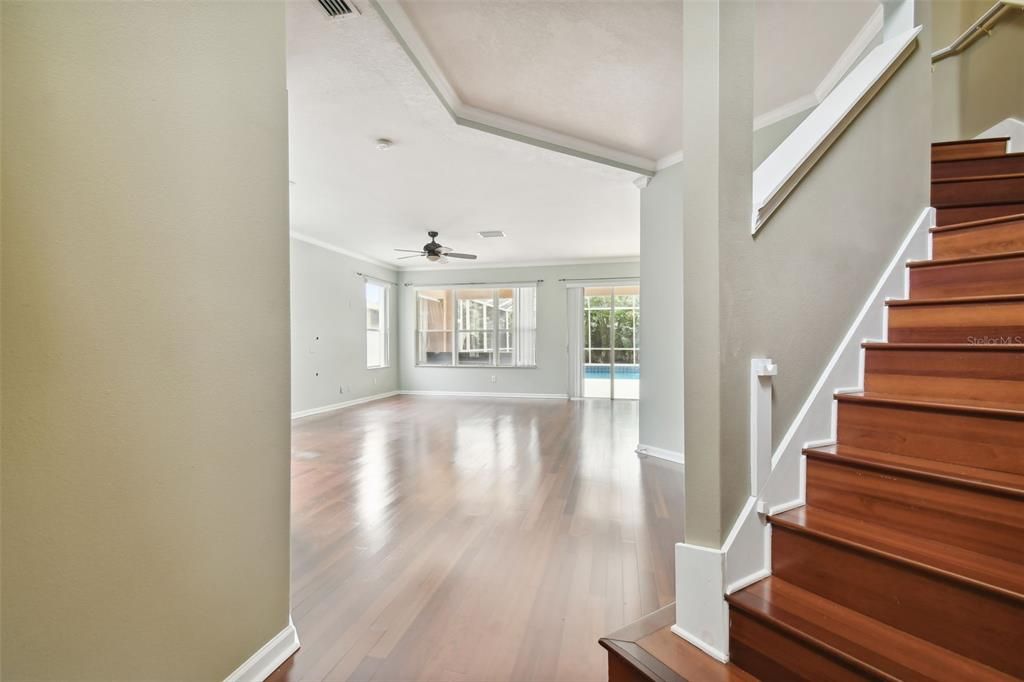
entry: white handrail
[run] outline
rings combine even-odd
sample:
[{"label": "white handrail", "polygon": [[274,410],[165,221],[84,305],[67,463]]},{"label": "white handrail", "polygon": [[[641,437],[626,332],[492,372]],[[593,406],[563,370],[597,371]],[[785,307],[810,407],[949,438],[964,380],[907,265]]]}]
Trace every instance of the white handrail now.
[{"label": "white handrail", "polygon": [[1016,7],[1024,12],[1024,0],[1000,0],[990,8],[948,46],[932,53],[931,60],[933,64],[944,59],[961,53],[983,33],[988,33],[1006,14],[1009,9]]}]

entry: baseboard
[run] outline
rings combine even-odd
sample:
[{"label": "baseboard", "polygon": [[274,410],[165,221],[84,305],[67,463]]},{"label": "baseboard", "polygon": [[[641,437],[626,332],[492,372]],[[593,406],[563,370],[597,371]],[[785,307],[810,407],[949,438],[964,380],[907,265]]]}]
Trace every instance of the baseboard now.
[{"label": "baseboard", "polygon": [[1024,152],[1024,122],[1013,117],[1004,120],[975,137],[978,139],[997,137],[1009,137],[1008,152],[1013,153]]},{"label": "baseboard", "polygon": [[650,456],[680,465],[684,465],[684,458],[683,453],[647,445],[642,444],[638,444],[635,451],[639,456],[644,457]]},{"label": "baseboard", "polygon": [[262,682],[300,647],[297,631],[292,620],[289,615],[288,625],[280,632],[265,644],[248,659],[226,677],[224,682]]},{"label": "baseboard", "polygon": [[397,390],[378,394],[376,394],[343,402],[295,412],[291,413],[291,418],[294,419],[316,415],[341,409],[397,395],[401,392]]},{"label": "baseboard", "polygon": [[489,392],[436,391],[420,390],[403,390],[399,392],[404,395],[425,396],[454,397],[475,397],[498,398],[541,399],[553,399],[568,400],[568,394],[515,393]]}]

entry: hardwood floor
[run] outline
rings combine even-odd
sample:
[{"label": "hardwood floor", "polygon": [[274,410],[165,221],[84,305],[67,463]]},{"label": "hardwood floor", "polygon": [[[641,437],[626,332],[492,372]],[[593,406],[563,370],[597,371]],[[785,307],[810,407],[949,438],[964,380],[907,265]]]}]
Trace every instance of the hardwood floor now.
[{"label": "hardwood floor", "polygon": [[399,396],[296,422],[293,428],[292,610],[303,648],[271,676],[270,680],[451,681],[455,682],[607,680],[607,663],[598,638],[673,601],[673,544],[682,539],[683,483],[681,467],[636,456],[638,405],[634,402],[446,398]]}]

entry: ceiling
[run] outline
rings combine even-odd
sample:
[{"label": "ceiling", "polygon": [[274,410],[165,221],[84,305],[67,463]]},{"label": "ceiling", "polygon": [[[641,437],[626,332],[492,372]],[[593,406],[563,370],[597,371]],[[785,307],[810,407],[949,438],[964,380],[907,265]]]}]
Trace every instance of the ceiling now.
[{"label": "ceiling", "polygon": [[[629,258],[639,254],[639,190],[632,184],[635,174],[457,125],[377,13],[362,1],[356,2],[363,15],[330,22],[315,1],[288,2],[288,69],[292,232],[397,266],[420,265],[422,261],[398,261],[393,248],[417,248],[427,242],[426,230],[438,229],[441,244],[480,255],[476,266]],[[475,234],[481,230],[504,230],[507,238],[484,240]],[[387,151],[376,150],[375,139],[389,137],[395,145]]]},{"label": "ceiling", "polygon": [[[678,157],[682,144],[682,43],[683,3],[679,0],[377,0],[378,6],[457,116],[488,121],[493,115],[502,119],[497,127],[542,139],[568,139],[568,146],[592,147],[609,160],[640,170],[655,169]],[[754,117],[765,125],[817,104],[881,29],[881,12],[878,0],[759,0],[756,4]]]},{"label": "ceiling", "polygon": [[[639,193],[631,181],[680,159],[682,121],[681,0],[355,0],[360,16],[330,20],[314,0],[287,3],[292,231],[395,266],[419,266],[421,261],[396,261],[393,248],[415,248],[426,242],[426,229],[439,229],[442,244],[481,255],[476,266],[634,258],[639,254]],[[880,32],[882,12],[876,0],[763,0],[757,4],[754,115],[761,126],[815,105]],[[478,230],[504,230],[506,239],[484,240],[475,235]],[[377,151],[374,141],[383,136],[395,141],[391,150]]]}]

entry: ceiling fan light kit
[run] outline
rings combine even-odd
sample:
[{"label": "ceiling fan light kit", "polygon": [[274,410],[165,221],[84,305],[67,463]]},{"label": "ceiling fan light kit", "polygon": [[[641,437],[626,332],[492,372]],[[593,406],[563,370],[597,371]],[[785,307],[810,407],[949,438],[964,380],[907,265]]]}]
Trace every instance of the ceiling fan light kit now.
[{"label": "ceiling fan light kit", "polygon": [[428,261],[435,262],[447,263],[449,258],[453,258],[474,260],[478,257],[473,254],[458,253],[451,251],[453,250],[440,244],[435,240],[440,234],[436,231],[430,230],[427,235],[431,238],[431,241],[423,246],[420,250],[394,249],[398,252],[409,253],[414,254],[410,256],[402,256],[398,259],[404,259],[420,257],[425,257]]}]

